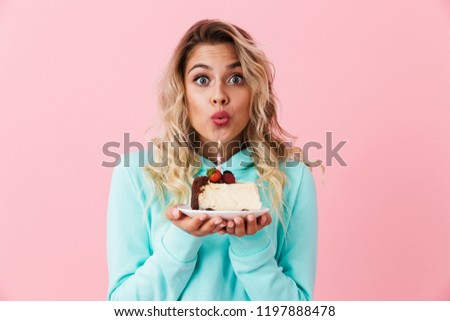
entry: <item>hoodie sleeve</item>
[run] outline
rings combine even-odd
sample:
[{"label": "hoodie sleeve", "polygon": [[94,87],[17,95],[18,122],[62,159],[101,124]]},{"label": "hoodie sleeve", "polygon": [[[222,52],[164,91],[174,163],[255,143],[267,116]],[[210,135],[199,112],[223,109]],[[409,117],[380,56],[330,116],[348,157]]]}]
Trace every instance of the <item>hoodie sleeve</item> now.
[{"label": "hoodie sleeve", "polygon": [[197,258],[197,253],[202,243],[202,238],[192,236],[172,224],[167,224],[167,229],[165,233],[161,233],[162,237],[153,239],[148,235],[151,230],[150,213],[144,215],[145,201],[139,181],[141,168],[126,167],[121,164],[114,169],[109,196],[107,223],[107,251],[109,282],[108,300],[177,300],[184,289],[194,270]]},{"label": "hoodie sleeve", "polygon": [[[229,254],[235,271],[239,279],[245,287],[247,294],[251,300],[312,300],[315,279],[316,267],[317,239],[317,206],[315,186],[313,176],[303,163],[300,163],[301,169],[296,176],[289,179],[299,182],[298,188],[289,189],[286,196],[292,211],[285,238],[279,243],[277,248],[266,229],[262,229],[254,235],[241,237],[231,236]],[[280,255],[275,254],[280,251]]]}]

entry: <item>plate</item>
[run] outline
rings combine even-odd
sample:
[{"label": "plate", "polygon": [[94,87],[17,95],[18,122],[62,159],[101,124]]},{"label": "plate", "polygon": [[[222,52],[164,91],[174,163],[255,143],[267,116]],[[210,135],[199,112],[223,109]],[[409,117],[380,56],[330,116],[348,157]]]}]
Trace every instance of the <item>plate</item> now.
[{"label": "plate", "polygon": [[194,210],[188,205],[183,205],[178,207],[179,210],[183,213],[189,216],[193,216],[204,213],[211,217],[215,217],[219,216],[225,219],[230,219],[239,216],[246,216],[250,214],[252,214],[256,216],[254,217],[258,217],[265,213],[270,211],[270,209],[264,207],[258,210],[246,211],[222,211],[200,210]]}]

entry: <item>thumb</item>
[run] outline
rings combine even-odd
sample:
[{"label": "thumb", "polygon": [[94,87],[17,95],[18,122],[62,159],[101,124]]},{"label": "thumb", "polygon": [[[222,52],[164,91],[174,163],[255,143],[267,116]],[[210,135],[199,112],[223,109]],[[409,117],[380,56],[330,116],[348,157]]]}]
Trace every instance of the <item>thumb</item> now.
[{"label": "thumb", "polygon": [[179,207],[173,207],[171,211],[171,215],[173,219],[179,219],[181,215],[180,216],[180,212],[178,208]]}]

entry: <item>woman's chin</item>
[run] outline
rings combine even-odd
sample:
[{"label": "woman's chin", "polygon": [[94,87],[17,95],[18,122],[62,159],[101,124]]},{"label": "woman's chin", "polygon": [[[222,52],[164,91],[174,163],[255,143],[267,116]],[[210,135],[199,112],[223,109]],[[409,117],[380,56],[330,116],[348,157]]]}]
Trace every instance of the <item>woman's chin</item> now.
[{"label": "woman's chin", "polygon": [[209,131],[206,133],[202,133],[198,131],[197,131],[200,135],[201,139],[203,143],[214,142],[219,142],[219,139],[222,145],[232,143],[240,143],[242,140],[243,134],[242,130],[239,134],[234,130],[235,131],[229,130],[232,128],[213,128],[213,129]]},{"label": "woman's chin", "polygon": [[217,142],[220,140],[222,144],[223,143],[231,140],[233,137],[234,136],[230,135],[230,131],[224,128],[218,128],[213,130],[212,130],[210,135],[208,135],[208,139],[211,141]]}]

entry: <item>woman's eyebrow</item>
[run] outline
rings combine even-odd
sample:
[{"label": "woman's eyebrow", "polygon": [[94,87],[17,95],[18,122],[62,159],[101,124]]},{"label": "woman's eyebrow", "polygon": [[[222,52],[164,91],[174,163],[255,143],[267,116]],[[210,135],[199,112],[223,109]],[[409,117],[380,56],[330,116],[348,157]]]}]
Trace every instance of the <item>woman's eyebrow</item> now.
[{"label": "woman's eyebrow", "polygon": [[233,69],[237,67],[241,67],[241,65],[240,61],[237,61],[233,63],[227,66],[226,65],[226,69]]},{"label": "woman's eyebrow", "polygon": [[[198,68],[203,68],[208,70],[212,70],[212,67],[209,66],[205,64],[199,63],[197,64],[196,64],[188,71],[188,75],[193,69]],[[238,61],[235,62],[226,66],[226,69],[233,69],[241,66],[241,63]]]}]

